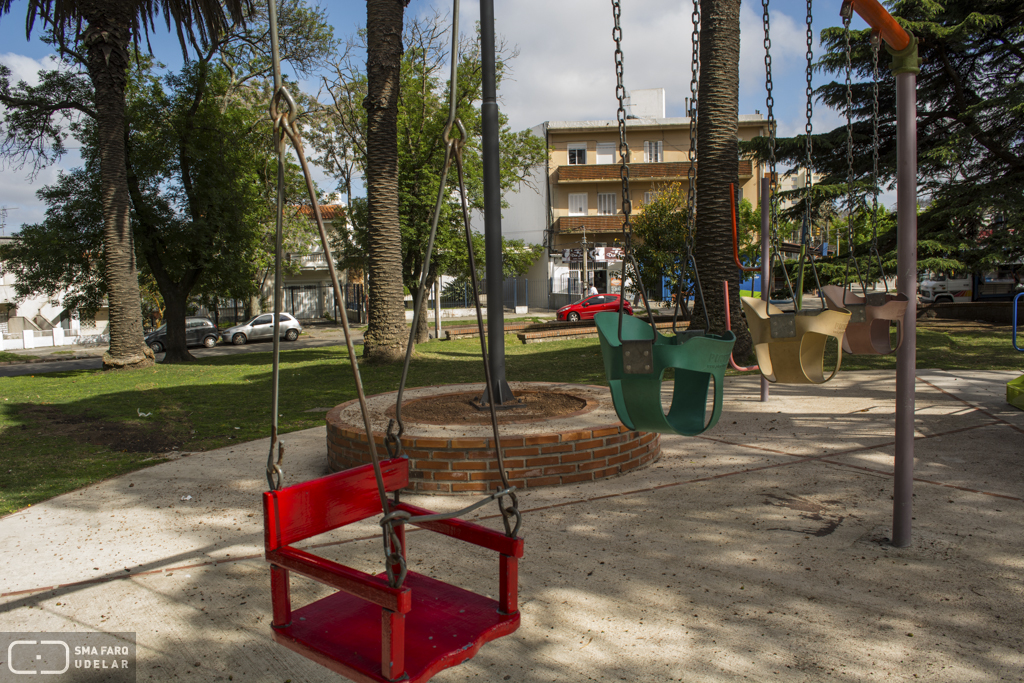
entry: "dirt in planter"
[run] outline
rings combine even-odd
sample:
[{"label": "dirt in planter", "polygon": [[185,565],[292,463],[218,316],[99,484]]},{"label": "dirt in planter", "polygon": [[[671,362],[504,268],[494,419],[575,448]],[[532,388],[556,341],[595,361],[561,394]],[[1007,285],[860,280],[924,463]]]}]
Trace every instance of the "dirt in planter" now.
[{"label": "dirt in planter", "polygon": [[[490,411],[479,407],[479,391],[427,397],[408,401],[403,404],[402,419],[416,422],[441,425],[462,424],[473,425],[490,424]],[[554,392],[518,391],[513,394],[520,402],[516,407],[497,410],[499,423],[531,422],[570,416],[584,410],[588,405],[585,399],[563,393]],[[389,415],[394,416],[394,407],[388,410]]]}]

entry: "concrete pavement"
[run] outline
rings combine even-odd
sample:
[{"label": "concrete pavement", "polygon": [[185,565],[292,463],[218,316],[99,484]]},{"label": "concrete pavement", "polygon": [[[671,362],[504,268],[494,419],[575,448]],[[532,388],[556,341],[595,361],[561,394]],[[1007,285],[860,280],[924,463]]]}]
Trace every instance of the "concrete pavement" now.
[{"label": "concrete pavement", "polygon": [[[701,438],[662,437],[663,455],[655,465],[611,480],[523,492],[525,555],[520,572],[522,627],[515,634],[485,646],[475,658],[434,678],[438,681],[759,681],[886,680],[977,681],[1022,680],[1024,655],[1024,413],[1002,403],[1005,383],[1020,372],[956,373],[923,370],[918,375],[914,540],[910,549],[889,547],[892,484],[894,376],[886,372],[849,372],[820,387],[773,387],[770,403],[759,403],[757,377],[727,378],[725,411],[718,426]],[[0,520],[0,631],[136,631],[140,681],[337,681],[338,677],[271,641],[269,583],[262,551],[260,500],[268,443],[264,440],[183,457],[69,493]],[[490,595],[497,591],[496,561],[434,534],[410,532],[411,568]],[[378,527],[372,520],[316,539],[317,553],[374,573],[382,568]],[[286,435],[286,484],[325,474],[324,428]],[[319,586],[294,578],[293,602],[297,605],[326,594]],[[466,499],[405,496],[408,501],[444,510],[464,504]],[[484,523],[499,528],[492,506],[481,511]]]}]

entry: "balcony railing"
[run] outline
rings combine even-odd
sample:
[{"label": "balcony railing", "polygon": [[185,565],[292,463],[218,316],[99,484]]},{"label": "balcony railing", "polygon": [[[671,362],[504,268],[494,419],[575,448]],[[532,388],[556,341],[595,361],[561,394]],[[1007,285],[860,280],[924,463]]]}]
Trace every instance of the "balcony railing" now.
[{"label": "balcony railing", "polygon": [[583,234],[583,225],[587,232],[604,233],[618,233],[623,231],[624,214],[615,215],[560,216],[555,221],[555,232],[562,234]]},{"label": "balcony railing", "polygon": [[327,269],[326,255],[322,252],[316,252],[314,253],[293,253],[288,255],[289,262],[294,263],[305,269]]},{"label": "balcony railing", "polygon": [[[561,184],[569,183],[620,182],[620,164],[582,164],[559,166],[557,170],[557,182]],[[628,165],[631,181],[679,181],[687,179],[690,166],[690,162],[664,162],[660,163],[632,163]],[[738,176],[742,179],[752,178],[753,173],[752,162],[748,160],[740,160]]]}]

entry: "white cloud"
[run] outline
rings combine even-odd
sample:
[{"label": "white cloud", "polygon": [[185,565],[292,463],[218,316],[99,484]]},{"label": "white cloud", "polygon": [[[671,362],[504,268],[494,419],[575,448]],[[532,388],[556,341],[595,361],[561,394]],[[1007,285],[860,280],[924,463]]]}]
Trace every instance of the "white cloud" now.
[{"label": "white cloud", "polygon": [[[520,0],[514,3],[498,3],[495,9],[496,32],[520,52],[511,65],[512,75],[501,84],[500,105],[515,130],[529,127],[546,120],[614,119],[616,109],[614,60],[613,19],[610,5],[590,0]],[[621,15],[625,79],[626,90],[665,87],[668,116],[682,116],[690,89],[691,2],[653,0],[644,4],[624,4]],[[803,15],[772,11],[771,22],[775,111],[783,134],[802,131],[805,55],[805,27]],[[764,35],[761,11],[746,2],[741,8],[740,114],[753,114],[756,109],[765,113]],[[460,20],[463,32],[471,31],[479,17],[477,3],[464,3]],[[425,15],[436,5],[443,13],[446,4],[421,2],[409,10],[411,15]],[[815,125],[826,124],[832,118],[816,105]],[[821,27],[832,22],[830,17],[815,22],[815,55],[821,49],[816,40]],[[823,79],[815,75],[815,86]]]},{"label": "white cloud", "polygon": [[[496,31],[512,47],[518,48],[520,55],[510,64],[512,73],[502,84],[500,107],[516,131],[549,120],[614,119],[616,109],[611,4],[589,0],[521,0],[496,3]],[[622,20],[625,84],[627,89],[666,88],[668,116],[683,116],[685,98],[689,97],[691,2],[671,0],[648,0],[643,3],[622,3]],[[805,32],[803,3],[776,3],[771,18],[775,112],[781,136],[803,132],[804,100]],[[740,114],[752,114],[759,109],[765,115],[763,24],[759,3],[741,4]],[[57,177],[53,169],[40,174],[33,184],[24,180],[24,174],[6,170],[0,176],[0,204],[23,207],[9,216],[9,225],[41,220],[43,207],[34,199],[34,191]],[[339,35],[343,38],[365,23],[365,3],[360,0],[336,0],[326,6]],[[0,55],[0,61],[11,68],[16,78],[36,83],[38,70],[53,66],[52,57],[32,58],[10,52]],[[415,0],[406,12],[406,18],[431,14],[435,6],[444,16],[451,11],[451,3],[435,0]],[[840,114],[815,104],[814,130],[828,131],[842,123]],[[472,32],[479,17],[479,3],[464,2],[460,19],[463,34]],[[839,24],[838,10],[815,17],[815,55],[820,54],[817,37],[822,27]],[[332,181],[315,168],[316,181],[329,190]],[[816,73],[814,83],[818,85],[826,80]]]},{"label": "white cloud", "polygon": [[49,70],[56,68],[59,62],[54,54],[37,60],[24,55],[7,52],[9,53],[0,53],[0,63],[11,69],[13,84],[23,80],[30,85],[37,85],[39,81],[38,71]]},{"label": "white cloud", "polygon": [[[31,169],[28,165],[19,169],[5,163],[0,174],[0,206],[6,207],[8,213],[3,230],[6,235],[14,234],[22,224],[31,224],[41,222],[45,214],[45,207],[36,196],[36,192],[45,185],[55,183],[60,169],[70,169],[81,162],[77,150],[69,150],[59,165],[44,169],[37,174],[34,179],[29,179]],[[39,71],[57,68],[59,61],[52,55],[36,59],[23,55],[9,52],[0,54],[0,62],[11,69],[11,82],[24,81],[30,85],[39,84]]]}]

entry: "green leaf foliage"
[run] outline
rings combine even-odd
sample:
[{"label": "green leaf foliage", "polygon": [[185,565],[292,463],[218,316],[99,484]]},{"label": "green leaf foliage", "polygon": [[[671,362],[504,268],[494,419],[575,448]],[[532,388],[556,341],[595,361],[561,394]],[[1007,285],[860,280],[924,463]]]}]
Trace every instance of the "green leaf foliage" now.
[{"label": "green leaf foliage", "polygon": [[[1018,262],[1024,254],[1024,94],[1024,5],[1014,0],[899,0],[890,4],[892,15],[918,38],[922,66],[917,78],[918,120],[919,236],[931,245],[922,269],[944,264],[974,270],[997,263]],[[846,125],[813,137],[815,170],[826,175],[816,203],[836,203],[841,210],[863,211],[871,192],[873,86],[873,57],[868,30],[851,32],[854,198],[847,204]],[[893,188],[896,176],[896,110],[895,83],[884,46],[879,57],[879,189]],[[817,67],[837,78],[817,90],[818,100],[844,113],[846,105],[844,30],[839,26],[822,31],[822,43],[826,51]],[[802,157],[804,137],[779,140],[778,158],[797,165]],[[765,138],[744,145],[762,159],[768,154]]]},{"label": "green leaf foliage", "polygon": [[[425,255],[447,150],[443,140],[449,112],[447,81],[450,35],[442,17],[436,15],[407,23],[404,37],[398,119],[399,207],[402,238],[403,284],[414,293],[425,267]],[[321,154],[320,159],[344,187],[349,187],[352,169],[365,169],[365,112],[361,104],[366,86],[365,65],[345,58],[337,64],[330,90],[331,100],[316,125],[315,143]],[[466,131],[462,154],[467,208],[472,212],[483,210],[480,103],[482,86],[479,41],[461,40],[458,87],[455,96],[457,117]],[[431,287],[440,274],[468,276],[468,257],[457,171],[453,163],[447,177],[427,284]],[[500,182],[503,193],[526,181],[531,169],[547,160],[544,141],[528,131],[512,132],[503,115],[500,120]],[[341,267],[365,267],[368,246],[366,202],[357,198],[351,200],[351,231],[338,239]],[[504,253],[505,274],[525,272],[544,248],[531,245],[506,243]],[[512,55],[505,54],[498,60],[498,85]],[[351,45],[365,46],[365,33],[360,33],[351,40]],[[481,248],[474,248],[477,265],[481,268],[485,258]],[[460,137],[456,128],[449,135]]]}]

